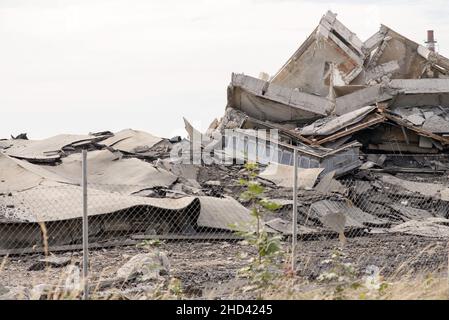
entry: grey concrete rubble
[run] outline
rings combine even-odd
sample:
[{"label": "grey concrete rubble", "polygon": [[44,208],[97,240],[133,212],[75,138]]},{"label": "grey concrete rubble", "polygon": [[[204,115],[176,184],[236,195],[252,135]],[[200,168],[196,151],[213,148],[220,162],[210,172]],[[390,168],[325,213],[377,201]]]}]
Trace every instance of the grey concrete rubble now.
[{"label": "grey concrete rubble", "polygon": [[170,263],[166,253],[158,251],[151,252],[140,254],[133,257],[121,267],[117,270],[117,277],[119,278],[128,279],[136,277],[141,281],[156,280],[162,275],[169,273],[170,267]]},{"label": "grey concrete rubble", "polygon": [[[114,132],[107,131],[78,135],[63,134],[41,140],[33,140],[23,133],[0,141],[0,254],[43,251],[41,225],[45,223],[50,248],[62,250],[68,246],[79,247],[81,239],[81,150],[88,150],[90,239],[101,248],[100,241],[121,239],[122,243],[146,239],[236,239],[235,230],[247,231],[252,220],[247,203],[239,198],[243,188],[239,182],[246,173],[242,163],[251,159],[259,163],[260,175],[256,181],[265,187],[267,197],[283,203],[275,216],[269,216],[266,223],[272,232],[291,235],[291,221],[294,154],[298,155],[299,197],[298,215],[299,233],[303,238],[330,237],[349,231],[362,235],[384,232],[429,235],[435,230],[442,232],[435,236],[447,237],[447,219],[449,215],[449,185],[441,177],[447,176],[449,169],[449,60],[383,25],[373,36],[363,42],[337,19],[337,14],[328,11],[313,32],[272,77],[263,72],[259,78],[237,73],[232,73],[223,117],[212,121],[205,133],[201,132],[184,118],[186,137],[162,138],[147,132],[130,129]],[[35,268],[57,263],[47,260],[38,262]],[[399,194],[407,196],[407,200],[397,202]],[[120,276],[129,276],[131,267]],[[190,163],[181,162],[187,157]]]},{"label": "grey concrete rubble", "polygon": [[[433,175],[447,173],[449,136],[449,110],[448,59],[403,36],[384,25],[371,37],[364,42],[338,20],[336,14],[327,11],[317,27],[286,63],[271,77],[265,73],[260,79],[241,74],[233,74],[228,89],[228,99],[224,117],[208,129],[208,136],[215,130],[223,132],[227,129],[234,132],[224,140],[226,154],[238,159],[256,159],[262,165],[267,165],[261,176],[274,182],[279,189],[291,186],[286,167],[293,165],[293,151],[298,153],[299,175],[305,176],[299,187],[305,192],[313,193],[313,201],[303,203],[301,219],[310,223],[310,212],[315,216],[314,223],[303,226],[309,228],[309,236],[326,227],[327,215],[343,212],[347,226],[363,233],[375,229],[387,229],[401,221],[421,220],[433,217],[448,217],[446,183],[418,181],[412,174]],[[395,203],[388,190],[395,190],[412,197],[424,197],[438,202],[439,209],[435,211],[425,206],[408,203]],[[270,228],[287,233],[288,223],[275,218],[269,222]],[[255,130],[277,130],[279,141],[274,143],[270,136],[256,135]],[[355,186],[342,183],[347,178],[352,179]],[[336,199],[328,199],[323,195],[332,195]],[[270,151],[276,147],[275,157]],[[364,193],[372,194],[362,199]],[[404,174],[401,179],[396,174]]]}]

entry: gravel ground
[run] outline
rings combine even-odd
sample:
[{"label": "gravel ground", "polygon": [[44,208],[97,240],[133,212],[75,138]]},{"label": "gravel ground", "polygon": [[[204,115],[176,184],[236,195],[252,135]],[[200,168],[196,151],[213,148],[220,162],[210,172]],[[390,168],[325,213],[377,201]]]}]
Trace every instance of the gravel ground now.
[{"label": "gravel ground", "polygon": [[[157,248],[167,253],[171,266],[170,274],[165,277],[174,277],[180,280],[186,293],[194,297],[206,296],[206,292],[215,291],[215,296],[225,297],[230,291],[229,284],[239,286],[235,279],[238,270],[246,264],[248,258],[255,254],[254,249],[241,242],[167,242],[160,244]],[[354,238],[349,238],[344,250],[347,256],[344,262],[352,262],[358,274],[363,275],[367,267],[374,265],[381,269],[381,273],[385,276],[399,276],[420,273],[434,273],[445,272],[447,265],[447,241],[404,235],[390,235],[380,234]],[[0,282],[3,286],[12,287],[22,286],[30,288],[36,285],[44,283],[58,283],[61,278],[61,268],[51,268],[41,271],[28,271],[29,267],[43,256],[37,255],[4,258],[0,273]],[[318,276],[325,271],[322,261],[329,258],[338,243],[338,239],[320,239],[308,241],[298,241],[298,274],[310,280],[314,280]],[[90,274],[93,282],[101,278],[113,278],[118,268],[135,255],[143,252],[147,249],[130,246],[91,251],[90,257],[91,265]],[[66,252],[58,255],[72,258],[72,263],[81,264],[81,252]]]}]

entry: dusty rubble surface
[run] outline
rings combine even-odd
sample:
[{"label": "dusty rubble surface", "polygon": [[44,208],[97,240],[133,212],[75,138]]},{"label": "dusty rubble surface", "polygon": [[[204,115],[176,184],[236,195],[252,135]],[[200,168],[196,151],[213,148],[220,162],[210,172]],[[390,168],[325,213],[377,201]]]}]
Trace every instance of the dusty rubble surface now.
[{"label": "dusty rubble surface", "polygon": [[[170,270],[156,280],[133,280],[128,283],[118,282],[110,287],[97,289],[95,293],[99,298],[114,294],[116,298],[137,298],[142,296],[147,289],[166,284],[171,277],[181,280],[184,294],[188,297],[197,299],[206,298],[250,298],[252,294],[239,292],[239,288],[245,281],[237,277],[238,270],[245,266],[248,258],[254,254],[254,250],[246,244],[233,242],[184,243],[167,242],[157,246],[157,251],[166,252],[170,263]],[[360,237],[350,238],[345,249],[347,261],[354,264],[358,275],[363,276],[368,267],[376,266],[380,268],[381,274],[387,278],[432,274],[440,274],[447,271],[447,241],[403,235],[399,236],[385,235],[373,235],[368,237]],[[1,284],[6,287],[24,287],[29,289],[43,283],[61,283],[62,268],[52,267],[45,270],[28,271],[42,255],[30,255],[21,257],[11,257],[7,259],[0,273]],[[321,263],[330,257],[339,240],[325,238],[312,241],[302,241],[298,250],[298,275],[302,278],[314,282],[319,275],[326,271],[326,266]],[[118,269],[136,255],[143,254],[148,250],[132,246],[91,251],[90,271],[92,284],[101,280],[114,279]],[[81,262],[80,252],[68,252],[58,256],[70,258],[72,263],[77,264]],[[411,245],[414,249],[410,250]]]}]

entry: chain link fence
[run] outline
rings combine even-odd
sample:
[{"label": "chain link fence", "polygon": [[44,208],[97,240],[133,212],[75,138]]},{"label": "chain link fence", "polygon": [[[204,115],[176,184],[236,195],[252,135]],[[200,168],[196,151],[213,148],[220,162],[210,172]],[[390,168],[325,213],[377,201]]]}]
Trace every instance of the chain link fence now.
[{"label": "chain link fence", "polygon": [[[164,289],[177,278],[185,293],[191,297],[214,298],[231,297],[227,282],[239,287],[239,282],[234,283],[237,274],[257,252],[238,231],[249,231],[255,223],[250,213],[251,205],[239,197],[247,188],[234,180],[214,182],[200,195],[186,194],[185,190],[156,188],[146,189],[141,186],[87,184],[88,240],[88,289],[91,298],[106,298],[112,295],[133,298],[137,292],[148,292],[147,298],[164,298]],[[387,278],[424,274],[447,275],[448,202],[437,198],[370,178],[329,180],[324,176],[320,188],[297,191],[297,237],[291,235],[294,203],[292,188],[280,188],[263,180],[258,180],[265,188],[265,196],[281,206],[274,212],[268,212],[264,218],[269,232],[283,235],[282,250],[285,264],[291,263],[292,239],[296,238],[295,251],[296,273],[300,277],[313,282],[329,269],[327,262],[337,248],[343,248],[346,263],[350,263],[359,276],[375,271]],[[50,285],[60,288],[82,281],[83,251],[83,190],[81,186],[60,185],[45,185],[19,192],[7,192],[0,195],[0,208],[3,217],[0,226],[0,277],[2,286],[28,288],[23,298],[38,294],[39,298]],[[156,266],[138,284],[131,282],[136,276],[135,270],[149,264]],[[81,293],[84,287],[77,287]]]}]

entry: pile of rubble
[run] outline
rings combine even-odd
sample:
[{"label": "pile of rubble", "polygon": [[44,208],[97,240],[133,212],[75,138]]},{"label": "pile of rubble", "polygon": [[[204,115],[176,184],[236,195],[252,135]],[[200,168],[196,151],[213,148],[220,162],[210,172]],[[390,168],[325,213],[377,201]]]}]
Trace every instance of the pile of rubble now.
[{"label": "pile of rubble", "polygon": [[[335,14],[328,12],[311,35],[273,77],[261,73],[261,79],[234,73],[228,89],[228,100],[224,117],[214,121],[203,135],[185,120],[189,140],[178,137],[167,139],[129,129],[114,133],[108,131],[83,135],[60,135],[44,140],[28,140],[26,133],[0,141],[0,253],[7,253],[14,249],[37,250],[42,244],[41,224],[46,223],[50,245],[72,245],[80,242],[81,196],[81,150],[88,150],[89,204],[91,239],[105,240],[121,235],[133,239],[152,238],[190,239],[205,237],[223,239],[233,238],[231,224],[244,224],[252,221],[246,204],[239,199],[244,166],[234,163],[237,159],[254,156],[262,170],[258,181],[266,187],[266,195],[284,206],[266,222],[273,232],[291,234],[291,216],[294,152],[298,154],[299,178],[299,233],[304,236],[331,235],[336,233],[329,221],[329,214],[337,211],[345,216],[345,228],[362,233],[396,232],[440,236],[449,236],[448,210],[449,192],[445,178],[449,165],[447,154],[449,141],[449,60],[435,52],[404,37],[385,26],[364,42],[337,20]],[[200,138],[199,152],[228,157],[231,149],[231,163],[212,162],[186,163],[172,158],[174,151],[195,159],[195,136]],[[276,130],[279,138],[275,141],[268,135],[262,137],[255,131]],[[398,201],[398,195],[406,196],[408,200]]]},{"label": "pile of rubble", "polygon": [[87,149],[88,177],[88,205],[90,238],[92,242],[135,236],[154,238],[196,239],[210,235],[217,238],[234,239],[232,223],[248,224],[251,218],[248,210],[232,197],[226,195],[219,182],[209,181],[198,182],[201,166],[174,163],[170,161],[170,150],[181,140],[159,138],[145,132],[127,129],[116,133],[96,133],[83,136],[71,135],[60,135],[42,140],[15,139],[0,140],[0,254],[41,251],[43,245],[41,227],[45,222],[49,245],[53,247],[79,244],[82,236],[81,228],[82,206],[81,170],[82,162],[81,149]]},{"label": "pile of rubble", "polygon": [[[270,166],[274,159],[281,165],[265,173],[265,177],[274,181],[278,187],[292,186],[294,151],[298,154],[299,180],[303,188],[313,193],[312,200],[301,199],[303,221],[313,222],[314,229],[304,229],[305,233],[315,233],[317,224],[324,227],[327,214],[334,211],[344,212],[347,226],[364,229],[374,227],[403,231],[415,223],[409,223],[405,228],[392,226],[411,220],[431,219],[432,226],[440,231],[434,236],[448,236],[447,184],[449,131],[449,60],[436,52],[434,46],[426,47],[412,41],[383,25],[378,32],[364,42],[340,22],[332,12],[326,12],[315,30],[273,77],[262,72],[258,79],[242,74],[233,74],[228,90],[228,101],[224,117],[213,122],[202,138],[202,145],[213,144],[216,136],[225,135],[226,154],[236,157],[257,159],[259,163]],[[277,229],[287,233],[290,228],[285,221],[276,220]],[[268,134],[264,136],[254,132],[274,129],[279,133],[274,139]],[[327,196],[339,195],[337,200],[322,199]],[[402,179],[386,174],[402,174]],[[191,137],[198,133],[188,130]],[[416,231],[428,235],[433,232]],[[339,184],[336,178],[345,181]],[[276,147],[277,152],[271,152]]]},{"label": "pile of rubble", "polygon": [[[328,12],[314,31],[293,55],[269,81],[265,73],[261,74],[262,80],[242,74],[233,74],[228,90],[228,102],[225,116],[221,121],[215,120],[208,131],[231,129],[238,131],[239,136],[246,135],[237,129],[278,129],[282,143],[280,162],[287,165],[293,165],[292,150],[297,149],[301,156],[300,167],[305,168],[321,167],[326,172],[336,171],[337,175],[348,173],[360,165],[359,156],[374,154],[402,154],[429,155],[446,153],[449,140],[449,60],[435,52],[406,38],[385,26],[364,42],[342,24],[332,12]],[[434,168],[434,163],[427,161],[427,167]]]}]

